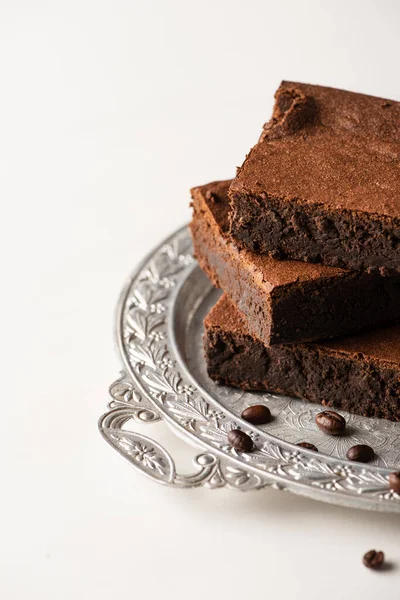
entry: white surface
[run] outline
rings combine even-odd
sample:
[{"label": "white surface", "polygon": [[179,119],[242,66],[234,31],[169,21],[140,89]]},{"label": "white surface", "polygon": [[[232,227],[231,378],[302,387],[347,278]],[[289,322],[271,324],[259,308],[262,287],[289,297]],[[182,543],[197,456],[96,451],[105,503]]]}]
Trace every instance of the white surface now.
[{"label": "white surface", "polygon": [[[398,71],[400,9],[395,0],[365,2],[167,1],[103,1],[27,2],[3,0],[0,5],[0,177],[2,207],[1,234],[3,273],[1,324],[3,354],[2,389],[1,598],[12,599],[128,598],[281,598],[312,599],[400,597],[399,518],[341,509],[272,491],[248,494],[204,490],[174,491],[154,484],[139,475],[101,440],[95,425],[106,404],[108,387],[120,370],[112,339],[114,304],[127,274],[149,249],[189,218],[188,187],[233,175],[270,114],[273,93],[282,78],[330,85],[400,99]],[[379,575],[361,566],[361,555],[370,548],[383,549],[397,568]],[[182,456],[182,445],[168,436],[168,443]]]}]

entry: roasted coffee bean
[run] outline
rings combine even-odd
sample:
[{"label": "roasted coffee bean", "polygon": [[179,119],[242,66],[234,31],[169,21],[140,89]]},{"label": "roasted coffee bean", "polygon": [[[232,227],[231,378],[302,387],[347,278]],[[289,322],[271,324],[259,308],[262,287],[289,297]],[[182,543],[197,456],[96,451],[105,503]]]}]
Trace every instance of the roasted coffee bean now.
[{"label": "roasted coffee bean", "polygon": [[400,471],[398,472],[394,472],[389,474],[389,481],[390,489],[394,491],[396,494],[400,495]]},{"label": "roasted coffee bean", "polygon": [[229,431],[228,436],[228,441],[231,446],[239,452],[250,452],[253,447],[253,442],[249,435],[240,430],[237,429]]},{"label": "roasted coffee bean", "polygon": [[308,442],[301,442],[296,445],[307,449],[312,450],[316,452],[318,452],[318,448],[313,444]]},{"label": "roasted coffee bean", "polygon": [[374,452],[373,448],[367,445],[363,444],[359,444],[352,447],[348,450],[346,455],[348,460],[361,462],[364,463],[370,462],[374,457]]},{"label": "roasted coffee bean", "polygon": [[384,552],[380,551],[371,550],[365,554],[363,558],[363,564],[367,567],[373,569],[380,569],[384,561]]},{"label": "roasted coffee bean", "polygon": [[245,420],[252,424],[256,425],[260,425],[269,423],[272,417],[270,411],[268,407],[263,405],[252,405],[245,409],[242,413],[241,417]]},{"label": "roasted coffee bean", "polygon": [[344,418],[340,415],[333,411],[327,410],[317,414],[315,418],[316,423],[319,429],[328,434],[333,435],[339,435],[344,432],[346,426],[346,422]]}]

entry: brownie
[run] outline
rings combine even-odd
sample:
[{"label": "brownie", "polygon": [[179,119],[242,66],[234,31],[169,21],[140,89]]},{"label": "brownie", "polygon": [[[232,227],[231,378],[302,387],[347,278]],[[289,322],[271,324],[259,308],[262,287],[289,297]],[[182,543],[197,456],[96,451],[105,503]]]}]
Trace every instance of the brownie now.
[{"label": "brownie", "polygon": [[345,91],[306,84],[283,82],[278,90],[272,118],[265,126],[259,142],[250,152],[229,189],[232,206],[231,234],[240,245],[256,252],[266,253],[279,258],[288,258],[357,270],[381,267],[400,272],[400,103]]},{"label": "brownie", "polygon": [[385,418],[394,421],[400,421],[400,325],[380,329],[339,340],[305,344],[279,345],[268,348],[252,336],[244,318],[229,298],[224,294],[205,319],[204,344],[209,376],[214,380],[248,390],[265,390],[296,397],[365,416]]},{"label": "brownie", "polygon": [[296,261],[279,261],[266,255],[259,255],[237,247],[229,238],[229,201],[227,193],[231,181],[220,181],[192,189],[193,217],[191,227],[195,253],[200,265],[215,286],[223,289],[247,318],[251,333],[267,345],[323,339],[343,335],[376,325],[400,320],[400,275],[387,277],[378,272],[353,271]]}]

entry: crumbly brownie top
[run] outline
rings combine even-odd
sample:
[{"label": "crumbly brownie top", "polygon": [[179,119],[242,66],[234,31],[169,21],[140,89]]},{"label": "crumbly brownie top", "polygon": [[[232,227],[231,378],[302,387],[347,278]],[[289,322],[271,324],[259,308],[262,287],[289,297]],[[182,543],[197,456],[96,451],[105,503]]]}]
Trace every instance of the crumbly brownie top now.
[{"label": "crumbly brownie top", "polygon": [[[329,352],[338,353],[355,356],[362,355],[368,358],[399,365],[400,361],[400,325],[393,326],[382,328],[345,338],[314,343],[312,344],[325,349]],[[233,333],[238,333],[251,336],[247,326],[245,320],[230,299],[224,294],[205,319],[205,324],[206,328],[213,327],[220,327]]]},{"label": "crumbly brownie top", "polygon": [[[266,255],[259,255],[243,249],[241,253],[251,268],[260,271],[260,283],[272,289],[281,286],[326,278],[336,277],[349,272],[343,269],[316,264],[290,260],[279,261]],[[230,243],[228,234],[229,224],[228,218],[230,209],[228,191],[231,181],[227,180],[212,183],[192,189],[194,200],[199,195],[214,217],[215,225],[226,238],[228,243]]]},{"label": "crumbly brownie top", "polygon": [[307,204],[321,204],[332,209],[359,211],[400,219],[400,103],[393,101],[325,87],[297,83],[283,82],[276,93],[276,100],[272,118],[265,126],[259,142],[250,152],[232,184],[231,191],[257,195],[261,198],[278,198],[289,201],[294,200]]}]

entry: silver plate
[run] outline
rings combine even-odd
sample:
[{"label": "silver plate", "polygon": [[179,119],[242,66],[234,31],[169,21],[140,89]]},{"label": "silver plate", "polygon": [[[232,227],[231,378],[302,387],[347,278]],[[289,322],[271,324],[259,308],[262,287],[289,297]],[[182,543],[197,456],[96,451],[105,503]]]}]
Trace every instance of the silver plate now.
[{"label": "silver plate", "polygon": [[[134,273],[123,290],[118,307],[116,335],[119,351],[126,371],[110,388],[112,399],[108,411],[99,421],[100,430],[105,439],[143,473],[162,483],[180,487],[203,485],[210,487],[226,486],[237,489],[246,490],[270,486],[336,504],[390,512],[400,512],[400,497],[389,490],[388,473],[400,467],[400,424],[342,413],[348,422],[347,435],[339,437],[326,436],[317,429],[314,419],[321,407],[300,400],[268,393],[252,393],[217,385],[208,378],[202,351],[202,320],[219,296],[193,259],[190,235],[186,227],[178,231],[151,253]],[[180,475],[170,454],[154,440],[134,431],[134,422],[150,423],[161,419],[172,425],[176,433],[203,451],[195,459],[196,471],[191,475]],[[274,418],[271,423],[263,427],[251,426],[240,418],[243,408],[255,402],[268,404]],[[240,427],[253,438],[256,449],[250,453],[239,454],[227,444],[227,431]],[[370,444],[376,450],[376,460],[368,466],[344,460],[348,447],[358,443]],[[295,446],[300,441],[310,441],[320,449],[318,454]]]}]

